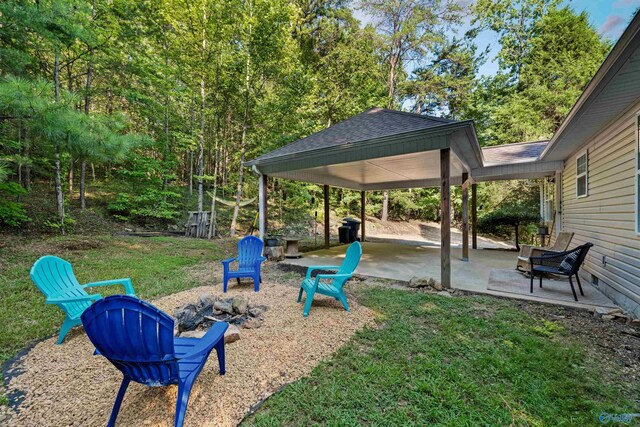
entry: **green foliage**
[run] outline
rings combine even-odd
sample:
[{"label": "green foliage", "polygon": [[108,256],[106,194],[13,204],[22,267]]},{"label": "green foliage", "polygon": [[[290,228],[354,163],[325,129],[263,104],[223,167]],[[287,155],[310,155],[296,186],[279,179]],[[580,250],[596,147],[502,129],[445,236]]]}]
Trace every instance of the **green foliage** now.
[{"label": "green foliage", "polygon": [[17,201],[21,196],[25,196],[27,194],[26,190],[17,184],[12,182],[0,182],[0,225],[3,225],[13,227],[18,227],[30,221],[23,204]]},{"label": "green foliage", "polygon": [[[478,230],[483,233],[499,236],[507,239],[513,237],[513,233],[517,227],[522,241],[532,241],[540,221],[539,210],[539,186],[518,182],[513,182],[502,186],[501,191],[493,194],[486,198],[487,203],[479,209]],[[482,190],[484,194],[490,193],[498,186],[494,184]]]},{"label": "green foliage", "polygon": [[119,219],[125,220],[129,220],[144,224],[165,224],[177,218],[181,213],[178,209],[181,195],[175,192],[167,190],[164,191],[151,188],[147,188],[140,195],[134,195],[127,193],[119,193],[115,200],[109,204],[108,208],[111,213]]}]

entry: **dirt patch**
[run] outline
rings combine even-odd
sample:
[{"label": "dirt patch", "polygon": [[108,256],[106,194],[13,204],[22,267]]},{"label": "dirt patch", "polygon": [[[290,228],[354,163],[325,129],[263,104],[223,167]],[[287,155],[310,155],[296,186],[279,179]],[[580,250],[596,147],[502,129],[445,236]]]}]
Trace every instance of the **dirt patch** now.
[{"label": "dirt patch", "polygon": [[[346,343],[357,330],[374,323],[374,313],[350,299],[351,313],[345,312],[336,300],[318,296],[309,317],[302,317],[302,305],[296,302],[300,277],[266,266],[260,292],[254,294],[252,285],[246,282],[240,285],[230,282],[228,297],[239,295],[247,297],[252,304],[268,306],[262,327],[258,329],[243,329],[241,341],[226,345],[227,374],[220,377],[215,356],[209,358],[193,389],[185,422],[186,426],[235,426],[251,408],[286,384],[308,374],[320,362]],[[106,424],[122,376],[105,358],[92,356],[93,348],[82,329],[78,328],[70,333],[63,345],[55,346],[56,336],[37,344],[11,368],[17,374],[9,378],[8,391],[24,393],[24,399],[18,408],[8,410],[5,422],[10,425],[27,426],[39,425],[102,426]],[[176,386],[152,388],[133,383],[127,391],[118,419],[120,425],[146,425],[173,426],[176,392]],[[207,273],[197,274],[195,267],[187,273],[199,281],[217,285],[200,287],[165,297],[152,302],[170,315],[175,308],[207,294],[223,296],[217,269],[212,264],[199,267]]]},{"label": "dirt patch", "polygon": [[104,247],[106,245],[103,241],[91,239],[75,239],[73,240],[57,242],[50,246],[54,248],[53,252],[68,251],[81,251],[97,249]]}]

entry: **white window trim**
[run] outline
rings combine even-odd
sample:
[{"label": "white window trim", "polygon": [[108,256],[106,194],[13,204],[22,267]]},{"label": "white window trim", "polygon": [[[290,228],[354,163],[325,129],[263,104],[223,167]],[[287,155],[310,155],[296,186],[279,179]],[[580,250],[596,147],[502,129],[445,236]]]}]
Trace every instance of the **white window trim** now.
[{"label": "white window trim", "polygon": [[638,122],[640,119],[640,111],[636,113],[635,120],[634,128],[635,132],[635,144],[634,148],[635,154],[635,161],[634,165],[635,171],[634,177],[635,185],[635,227],[636,235],[640,237],[640,223],[639,219],[640,211],[639,201],[640,197],[638,181],[640,178],[639,155],[640,139],[640,131],[638,128]]},{"label": "white window trim", "polygon": [[[578,154],[575,161],[576,163],[576,198],[583,198],[589,196],[589,167],[588,162],[589,158],[588,154],[588,150],[584,150]],[[578,165],[578,161],[582,156],[586,156],[585,168],[585,172],[579,175],[577,169]],[[585,194],[582,195],[578,194],[578,179],[583,176],[585,177]]]}]

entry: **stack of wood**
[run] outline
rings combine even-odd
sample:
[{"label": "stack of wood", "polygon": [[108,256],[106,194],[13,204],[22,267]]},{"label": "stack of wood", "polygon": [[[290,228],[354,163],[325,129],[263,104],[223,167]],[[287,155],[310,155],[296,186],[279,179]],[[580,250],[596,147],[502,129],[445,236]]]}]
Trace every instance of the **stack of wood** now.
[{"label": "stack of wood", "polygon": [[208,225],[210,218],[210,211],[204,211],[200,212],[196,211],[190,211],[189,214],[189,218],[185,226],[185,237],[203,238],[207,237]]}]

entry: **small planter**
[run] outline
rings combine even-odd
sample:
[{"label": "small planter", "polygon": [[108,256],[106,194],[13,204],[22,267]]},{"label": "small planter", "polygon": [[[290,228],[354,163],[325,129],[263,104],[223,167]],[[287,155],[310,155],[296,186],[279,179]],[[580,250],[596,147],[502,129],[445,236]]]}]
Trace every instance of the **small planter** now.
[{"label": "small planter", "polygon": [[548,226],[539,226],[538,229],[538,235],[542,235],[545,236],[549,234],[548,231]]}]

